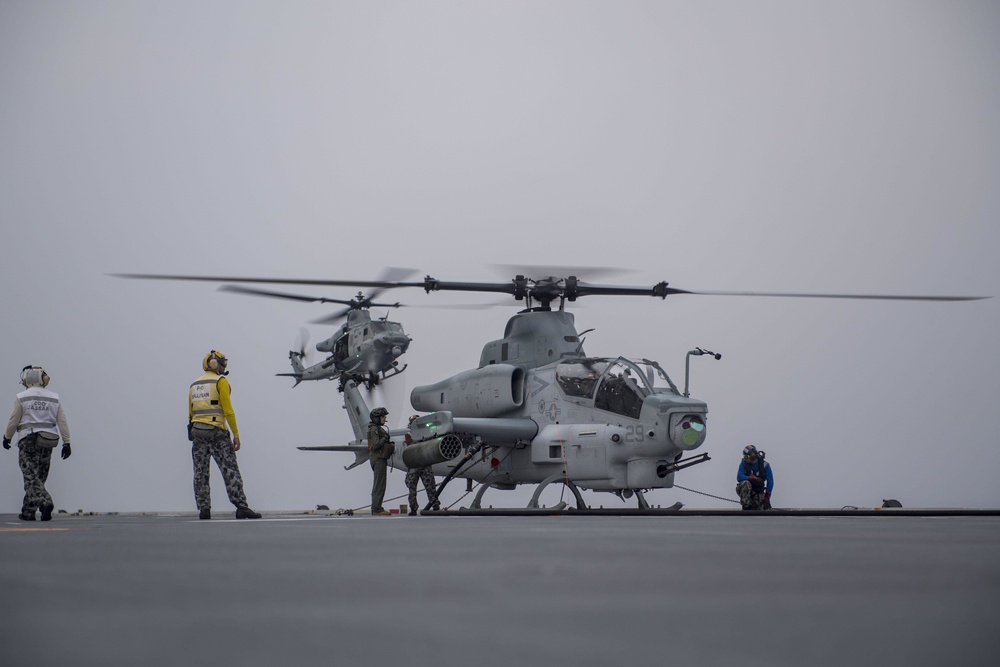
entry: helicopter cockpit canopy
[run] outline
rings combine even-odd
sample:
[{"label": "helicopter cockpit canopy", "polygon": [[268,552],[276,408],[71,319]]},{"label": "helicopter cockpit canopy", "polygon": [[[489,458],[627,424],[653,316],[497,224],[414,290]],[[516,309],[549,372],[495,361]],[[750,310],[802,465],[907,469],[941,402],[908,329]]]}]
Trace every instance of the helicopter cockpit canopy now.
[{"label": "helicopter cockpit canopy", "polygon": [[594,407],[637,418],[643,401],[650,394],[667,392],[679,394],[677,388],[659,365],[648,360],[633,361],[622,358],[614,359],[588,359],[567,360],[556,366],[556,379],[563,392],[569,397],[594,399]]},{"label": "helicopter cockpit canopy", "polygon": [[587,398],[592,398],[599,379],[604,372],[608,365],[606,360],[589,359],[562,362],[558,364],[556,370],[556,379],[565,394],[570,397]]},{"label": "helicopter cockpit canopy", "polygon": [[403,333],[402,323],[389,321],[385,319],[372,320],[372,328],[375,333],[385,332],[396,333]]}]

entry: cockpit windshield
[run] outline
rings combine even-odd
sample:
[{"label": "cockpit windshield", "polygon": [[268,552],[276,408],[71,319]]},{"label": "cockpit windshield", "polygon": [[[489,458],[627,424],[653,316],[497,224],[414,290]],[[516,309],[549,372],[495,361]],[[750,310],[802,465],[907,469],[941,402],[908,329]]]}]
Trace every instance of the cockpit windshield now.
[{"label": "cockpit windshield", "polygon": [[665,391],[677,394],[681,394],[667,374],[657,362],[646,359],[641,360],[632,362],[640,371],[641,375],[645,378],[647,386],[655,393],[659,393]]},{"label": "cockpit windshield", "polygon": [[400,323],[383,320],[372,320],[371,324],[373,332],[377,333],[388,332],[402,332],[402,326]]},{"label": "cockpit windshield", "polygon": [[602,377],[595,399],[595,407],[633,418],[638,418],[641,410],[642,400],[652,392],[643,376],[634,365],[621,358],[609,364]]},{"label": "cockpit windshield", "polygon": [[556,370],[557,381],[563,392],[569,397],[593,398],[594,392],[598,380],[608,365],[605,360],[589,359],[576,361],[558,363]]},{"label": "cockpit windshield", "polygon": [[643,400],[651,394],[664,392],[679,393],[676,387],[658,364],[647,360],[635,361],[620,359],[588,359],[568,361],[558,364],[556,370],[556,379],[563,392],[569,397],[593,398],[595,407],[627,416],[638,418]]}]

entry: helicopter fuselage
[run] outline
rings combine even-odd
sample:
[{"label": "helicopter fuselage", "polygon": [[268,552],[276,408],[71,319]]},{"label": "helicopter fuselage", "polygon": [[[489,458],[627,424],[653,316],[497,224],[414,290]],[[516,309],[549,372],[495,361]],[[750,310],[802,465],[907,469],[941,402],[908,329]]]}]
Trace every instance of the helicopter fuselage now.
[{"label": "helicopter fuselage", "polygon": [[[460,438],[466,451],[475,448],[475,456],[463,462],[456,476],[506,488],[526,483],[540,483],[559,475],[581,488],[612,491],[670,487],[673,483],[673,465],[688,451],[698,448],[706,438],[707,405],[701,401],[683,396],[656,361],[586,357],[571,312],[536,309],[520,312],[509,320],[503,338],[484,345],[480,366],[436,383],[413,388],[410,398],[413,409],[426,414],[409,427],[412,441],[436,443],[448,435]],[[459,463],[455,459],[435,462],[430,468],[437,475],[451,474]],[[392,463],[406,467],[400,450]]]},{"label": "helicopter fuselage", "polygon": [[[460,374],[437,384],[414,388],[410,401],[415,410],[431,411],[410,428],[413,440],[418,443],[453,433],[479,440],[480,452],[461,469],[457,476],[502,487],[526,483],[539,483],[557,474],[581,488],[610,491],[671,487],[674,475],[670,468],[685,452],[698,448],[704,441],[708,406],[702,401],[683,397],[654,362],[635,362],[620,358],[571,357],[529,370],[508,364],[494,364]],[[435,475],[447,475],[457,464],[453,460],[432,465]]]},{"label": "helicopter fuselage", "polygon": [[316,350],[330,354],[324,361],[305,367],[301,367],[299,353],[291,352],[292,364],[299,380],[314,380],[339,378],[344,374],[370,379],[380,374],[385,378],[399,372],[397,359],[407,351],[411,340],[404,332],[401,324],[383,319],[372,320],[367,310],[357,310],[349,312],[347,320],[332,336],[316,344]]}]

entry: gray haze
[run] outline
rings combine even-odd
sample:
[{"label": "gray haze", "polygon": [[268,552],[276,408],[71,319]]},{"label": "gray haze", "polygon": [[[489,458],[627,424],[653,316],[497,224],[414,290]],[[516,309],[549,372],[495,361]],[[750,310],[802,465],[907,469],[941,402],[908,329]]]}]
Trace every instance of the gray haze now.
[{"label": "gray haze", "polygon": [[[70,418],[74,456],[53,462],[49,486],[59,509],[95,511],[194,510],[185,394],[209,348],[227,353],[243,445],[240,458],[251,506],[262,509],[365,506],[371,471],[344,471],[349,455],[298,452],[294,446],[342,443],[353,437],[334,382],[290,386],[286,356],[301,326],[332,308],[221,293],[211,284],[127,281],[106,275],[121,272],[373,279],[384,266],[411,267],[444,280],[508,280],[489,265],[596,266],[630,270],[598,281],[650,286],[661,279],[687,289],[1000,295],[1000,5],[994,2],[97,2],[4,2],[0,4],[0,232],[3,328],[0,350],[0,407],[6,420],[24,364],[44,364]],[[766,450],[776,472],[776,507],[878,506],[887,497],[909,506],[1000,506],[998,298],[963,304],[677,296],[669,298],[589,298],[574,310],[589,354],[656,358],[683,384],[684,352],[698,345],[722,352],[723,360],[692,359],[691,394],[709,402],[709,462],[677,476],[679,485],[731,499],[739,451],[749,441]],[[478,311],[402,309],[393,313],[414,340],[395,394],[477,365],[482,344],[500,336],[514,306]],[[14,450],[0,453],[0,513],[18,511],[22,484]],[[495,297],[401,290],[392,296],[414,306],[485,301]],[[649,493],[651,503],[719,507],[729,503],[676,488]],[[487,503],[521,505],[528,492],[487,493]],[[290,291],[345,298],[354,290],[304,288]],[[218,473],[213,473],[214,507],[228,508]],[[403,474],[393,472],[387,496],[404,493]],[[618,505],[612,496],[587,492],[592,504]],[[313,343],[333,329],[309,325]],[[446,502],[458,500],[463,483],[448,488]],[[409,407],[389,419],[397,427]]]}]

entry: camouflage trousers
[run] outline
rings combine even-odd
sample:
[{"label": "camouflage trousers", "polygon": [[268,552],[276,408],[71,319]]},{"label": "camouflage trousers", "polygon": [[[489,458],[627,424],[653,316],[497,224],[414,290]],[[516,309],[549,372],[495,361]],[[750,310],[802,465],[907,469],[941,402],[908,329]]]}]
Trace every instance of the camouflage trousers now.
[{"label": "camouflage trousers", "polygon": [[761,510],[768,509],[763,491],[758,492],[754,491],[751,481],[744,480],[737,483],[736,490],[740,498],[741,507],[745,510]]},{"label": "camouflage trousers", "polygon": [[436,498],[436,485],[435,478],[429,467],[423,467],[408,470],[405,476],[405,483],[409,491],[408,500],[410,510],[414,511],[418,509],[417,498],[417,488],[418,480],[422,481],[429,502],[434,501],[433,509],[440,509],[440,504]]},{"label": "camouflage trousers", "polygon": [[193,442],[192,447],[192,455],[194,470],[194,492],[198,510],[211,510],[210,471],[210,460],[214,458],[223,478],[230,502],[237,507],[247,507],[247,500],[243,490],[243,482],[230,435],[227,430],[214,427],[210,429],[192,429]]},{"label": "camouflage trousers", "polygon": [[32,514],[45,503],[51,503],[52,499],[44,486],[49,474],[53,448],[35,445],[35,436],[20,440],[19,445],[19,464],[22,471],[25,495],[22,504],[22,514]]}]

